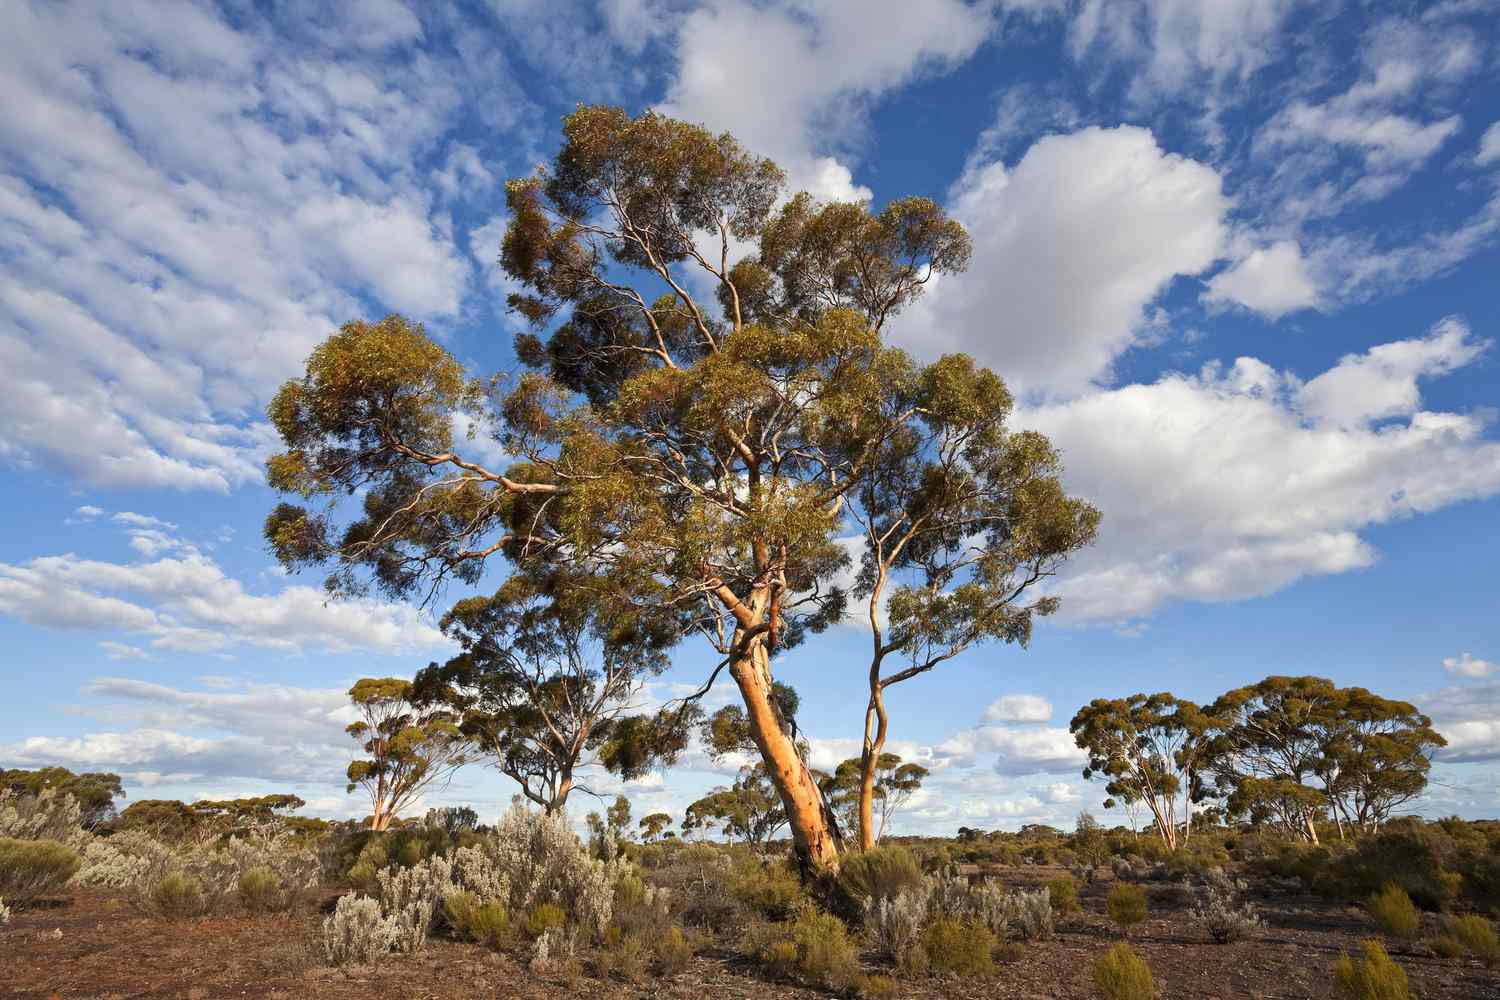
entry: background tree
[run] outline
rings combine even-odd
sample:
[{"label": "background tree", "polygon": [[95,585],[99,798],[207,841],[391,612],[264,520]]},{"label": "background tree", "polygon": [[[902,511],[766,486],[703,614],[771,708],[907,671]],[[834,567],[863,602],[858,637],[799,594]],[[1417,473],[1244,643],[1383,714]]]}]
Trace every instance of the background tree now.
[{"label": "background tree", "polygon": [[656,841],[672,823],[672,818],[669,813],[658,812],[644,816],[639,822],[639,826],[643,840],[648,843]]},{"label": "background tree", "polygon": [[1082,773],[1085,780],[1100,774],[1109,780],[1105,791],[1113,798],[1146,805],[1160,838],[1167,849],[1175,849],[1179,841],[1178,796],[1183,797],[1182,830],[1184,837],[1190,830],[1193,798],[1203,791],[1199,775],[1209,761],[1209,716],[1196,704],[1164,692],[1151,695],[1137,694],[1121,699],[1095,699],[1076,713],[1069,726],[1077,745],[1088,754],[1088,762]]},{"label": "background tree", "polygon": [[1340,688],[1328,679],[1311,676],[1271,676],[1256,684],[1226,692],[1208,711],[1220,720],[1211,747],[1213,772],[1230,815],[1250,817],[1253,822],[1272,822],[1292,835],[1317,844],[1316,821],[1331,812],[1342,831],[1347,821],[1363,827],[1377,823],[1397,805],[1417,795],[1425,785],[1432,753],[1446,742],[1411,704],[1381,698],[1362,688]]},{"label": "background tree", "polygon": [[563,808],[581,773],[599,764],[626,778],[638,777],[657,764],[671,762],[686,744],[684,734],[630,710],[644,678],[660,673],[669,663],[665,652],[676,639],[675,629],[622,602],[601,599],[597,582],[555,568],[544,576],[521,572],[508,579],[492,596],[460,600],[440,622],[444,631],[459,642],[462,652],[441,666],[434,664],[417,674],[413,695],[421,706],[441,706],[456,715],[461,733],[503,774],[517,782],[524,796],[550,814]]},{"label": "background tree", "polygon": [[687,806],[681,826],[685,834],[701,829],[710,831],[717,825],[730,840],[740,840],[761,852],[778,830],[788,823],[779,796],[770,781],[763,763],[741,769],[739,776],[730,787],[717,789]]},{"label": "background tree", "polygon": [[[910,799],[930,773],[928,769],[913,762],[904,762],[898,754],[886,752],[877,759],[871,795],[873,814],[878,817],[870,846],[878,844],[890,820]],[[864,758],[849,758],[839,764],[834,773],[820,782],[830,806],[837,812],[841,824],[845,829],[856,830],[861,828],[861,812],[865,802],[863,794]]]},{"label": "background tree", "polygon": [[[783,177],[773,163],[744,152],[731,137],[649,113],[632,119],[616,108],[581,108],[564,121],[564,143],[549,167],[506,187],[510,221],[500,265],[521,288],[510,303],[547,333],[517,339],[518,356],[532,369],[501,396],[466,378],[456,360],[400,318],[347,325],[312,354],[304,378],[285,384],[269,411],[287,449],[267,463],[274,488],[327,502],[320,510],[281,504],[267,518],[266,537],[287,567],[332,564],[331,589],[347,593],[372,583],[390,594],[430,596],[447,581],[478,582],[488,557],[502,553],[518,564],[566,564],[677,617],[679,634],[703,637],[734,681],[765,772],[785,810],[799,859],[813,867],[835,868],[838,848],[814,780],[775,706],[772,656],[842,616],[845,596],[834,584],[848,559],[839,541],[849,497],[865,483],[887,441],[926,419],[916,402],[935,380],[901,352],[882,345],[881,326],[938,275],[966,267],[970,248],[962,230],[928,199],[899,199],[875,214],[864,204],[817,204],[804,195],[779,204]],[[518,459],[507,469],[490,468],[452,439],[453,415],[461,411]],[[352,523],[335,524],[338,501],[358,490],[364,501]],[[718,310],[692,293],[691,270],[717,287]]]},{"label": "background tree", "polygon": [[348,693],[361,718],[345,728],[368,756],[351,762],[347,771],[349,794],[363,786],[371,801],[371,830],[387,830],[393,817],[436,781],[448,779],[466,760],[467,744],[450,712],[420,709],[412,703],[412,683],[399,678],[365,678],[357,682]]},{"label": "background tree", "polygon": [[125,797],[120,776],[112,773],[94,772],[76,774],[63,767],[48,767],[34,770],[12,769],[0,769],[0,787],[8,788],[20,794],[37,795],[44,789],[53,789],[59,793],[71,795],[80,804],[81,824],[89,830],[111,821],[116,816],[115,799]]}]

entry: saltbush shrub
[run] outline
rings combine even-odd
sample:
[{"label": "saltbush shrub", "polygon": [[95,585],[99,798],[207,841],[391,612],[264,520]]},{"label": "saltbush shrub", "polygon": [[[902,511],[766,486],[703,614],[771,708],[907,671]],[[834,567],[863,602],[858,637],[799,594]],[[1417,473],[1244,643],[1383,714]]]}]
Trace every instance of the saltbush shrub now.
[{"label": "saltbush shrub", "polygon": [[442,901],[453,889],[451,864],[444,856],[435,856],[411,867],[392,867],[380,871],[377,876],[380,887],[380,903],[382,912],[394,929],[393,948],[404,953],[416,952],[424,946]]},{"label": "saltbush shrub", "polygon": [[1056,913],[1065,915],[1081,910],[1078,885],[1071,873],[1047,880],[1043,885],[1048,890],[1050,906]]},{"label": "saltbush shrub", "polygon": [[43,897],[59,893],[80,868],[82,860],[78,852],[56,840],[23,840],[0,837],[0,896],[21,907]]},{"label": "saltbush shrub", "polygon": [[1411,995],[1405,971],[1392,960],[1379,940],[1367,939],[1363,944],[1363,957],[1357,960],[1343,953],[1333,967],[1333,995],[1340,1000],[1410,1000]]},{"label": "saltbush shrub", "polygon": [[379,902],[371,897],[351,894],[339,898],[333,913],[324,920],[322,927],[322,943],[326,958],[334,965],[365,964],[390,951],[394,944],[396,933],[394,922],[383,916]]},{"label": "saltbush shrub", "polygon": [[1202,900],[1192,910],[1193,919],[1200,924],[1214,943],[1226,944],[1254,936],[1262,929],[1263,923],[1252,903],[1246,902],[1236,905],[1231,895],[1210,886]]},{"label": "saltbush shrub", "polygon": [[938,917],[929,923],[921,934],[921,947],[929,970],[935,973],[950,973],[965,977],[987,977],[994,973],[993,950],[996,944],[995,936],[985,926],[971,922],[962,922],[950,917]]},{"label": "saltbush shrub", "polygon": [[928,916],[927,893],[925,887],[915,887],[868,904],[865,911],[864,925],[872,947],[881,955],[905,969],[909,966]]},{"label": "saltbush shrub", "polygon": [[1121,942],[1114,945],[1093,964],[1093,979],[1096,987],[1105,1000],[1151,1000],[1154,992],[1154,985],[1149,966],[1128,943]]},{"label": "saltbush shrub", "polygon": [[9,922],[11,917],[11,912],[9,908],[5,903],[3,898],[0,898],[0,927],[6,926]]},{"label": "saltbush shrub", "polygon": [[1414,939],[1420,932],[1422,920],[1419,912],[1407,892],[1395,882],[1390,882],[1367,900],[1366,908],[1378,928],[1384,933],[1405,940]]},{"label": "saltbush shrub", "polygon": [[1049,891],[1046,887],[1036,890],[1016,890],[1003,896],[1004,924],[1013,936],[1023,941],[1037,941],[1051,938],[1054,931],[1053,913]]},{"label": "saltbush shrub", "polygon": [[1147,902],[1145,892],[1138,886],[1125,882],[1115,882],[1106,897],[1106,911],[1109,917],[1126,935],[1133,926],[1145,920],[1147,913]]},{"label": "saltbush shrub", "polygon": [[76,797],[47,787],[36,795],[24,794],[9,788],[0,788],[0,838],[20,840],[45,840],[58,842],[80,852],[93,837],[81,825],[82,809]]},{"label": "saltbush shrub", "polygon": [[1431,943],[1435,952],[1446,957],[1457,957],[1466,956],[1480,959],[1488,968],[1500,964],[1500,940],[1490,922],[1480,915],[1471,914],[1460,916],[1450,916],[1445,920],[1442,931]]}]

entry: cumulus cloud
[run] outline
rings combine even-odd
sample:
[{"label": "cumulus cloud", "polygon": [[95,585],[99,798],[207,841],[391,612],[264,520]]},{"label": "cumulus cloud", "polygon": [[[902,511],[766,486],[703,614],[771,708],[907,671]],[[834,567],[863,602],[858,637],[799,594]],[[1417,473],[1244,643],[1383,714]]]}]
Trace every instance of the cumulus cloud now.
[{"label": "cumulus cloud", "polygon": [[926,72],[947,68],[968,59],[994,28],[990,8],[952,0],[839,0],[811,5],[789,2],[754,4],[740,0],[719,0],[698,7],[682,18],[676,34],[676,73],[660,110],[670,115],[732,131],[747,148],[778,160],[794,186],[831,198],[869,197],[868,189],[856,186],[843,152],[859,142],[870,101]]},{"label": "cumulus cloud", "polygon": [[985,711],[983,717],[986,722],[1045,722],[1051,719],[1053,712],[1052,704],[1043,697],[1035,695],[1003,695],[990,704]]},{"label": "cumulus cloud", "polygon": [[1210,280],[1203,297],[1206,302],[1219,305],[1236,304],[1273,319],[1303,309],[1316,307],[1319,302],[1318,291],[1297,242],[1290,240],[1283,240],[1253,250]]},{"label": "cumulus cloud", "polygon": [[1475,162],[1479,165],[1487,165],[1493,163],[1500,162],[1500,120],[1488,127],[1482,136]]},{"label": "cumulus cloud", "polygon": [[971,170],[958,184],[949,208],[968,227],[975,246],[970,271],[942,282],[896,322],[893,337],[924,356],[962,349],[1002,371],[1014,387],[1066,395],[1084,391],[1092,382],[1108,380],[1114,360],[1140,339],[1151,335],[1147,306],[1179,275],[1198,275],[1219,257],[1229,205],[1218,174],[1206,165],[1163,151],[1150,131],[1129,125],[1045,137],[1034,144],[1012,170],[997,161]]},{"label": "cumulus cloud", "polygon": [[1250,356],[1227,366],[1211,364],[1195,375],[1175,374],[1071,401],[1024,408],[1016,422],[1045,432],[1065,455],[1068,487],[1098,505],[1105,515],[1099,541],[1071,563],[1060,585],[1064,617],[1109,622],[1144,615],[1175,600],[1228,601],[1269,594],[1304,576],[1345,572],[1373,564],[1378,554],[1359,534],[1360,529],[1500,492],[1500,443],[1485,438],[1490,414],[1425,411],[1417,380],[1467,364],[1486,346],[1454,319],[1438,324],[1427,336],[1388,344],[1348,357],[1307,383]]},{"label": "cumulus cloud", "polygon": [[993,768],[998,774],[1016,776],[1044,773],[1070,772],[1081,768],[1086,758],[1067,729],[1059,727],[1018,727],[995,725],[984,725],[961,731],[931,748],[932,759],[943,765],[964,768],[976,766],[981,756],[994,755]]},{"label": "cumulus cloud", "polygon": [[1466,651],[1457,656],[1444,658],[1442,662],[1445,670],[1454,675],[1470,678],[1482,678],[1491,675],[1497,668],[1495,663],[1475,657],[1470,653]]},{"label": "cumulus cloud", "polygon": [[1436,759],[1445,763],[1476,763],[1500,760],[1500,683],[1446,688],[1413,701],[1432,718],[1434,727],[1449,742],[1446,747],[1438,751]]}]

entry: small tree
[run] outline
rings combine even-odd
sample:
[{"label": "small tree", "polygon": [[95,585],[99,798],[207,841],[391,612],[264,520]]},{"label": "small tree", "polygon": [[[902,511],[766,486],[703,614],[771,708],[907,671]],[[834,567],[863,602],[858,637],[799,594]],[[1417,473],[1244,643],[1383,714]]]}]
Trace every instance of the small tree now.
[{"label": "small tree", "polygon": [[543,575],[517,574],[505,582],[494,595],[460,600],[441,621],[442,629],[459,642],[462,652],[442,666],[432,665],[417,674],[414,690],[421,705],[445,707],[457,717],[460,729],[478,753],[520,786],[522,794],[549,814],[563,809],[581,774],[598,765],[627,778],[638,777],[657,764],[670,763],[686,744],[685,732],[630,710],[644,678],[661,672],[668,664],[665,651],[676,639],[673,622],[650,618],[623,600],[610,602],[599,596],[600,582],[557,568]]},{"label": "small tree", "polygon": [[1109,780],[1105,790],[1112,798],[1143,803],[1150,812],[1159,837],[1168,849],[1175,849],[1179,842],[1178,796],[1183,797],[1182,828],[1184,836],[1191,826],[1191,808],[1196,793],[1201,795],[1202,785],[1199,775],[1208,757],[1207,731],[1211,722],[1198,705],[1164,692],[1148,696],[1140,693],[1123,699],[1095,699],[1078,711],[1070,725],[1076,744],[1090,756],[1082,774],[1086,780],[1100,774]]},{"label": "small tree", "polygon": [[57,793],[70,795],[80,804],[80,824],[87,829],[92,829],[113,819],[116,814],[114,799],[125,797],[120,776],[112,773],[94,772],[76,774],[63,767],[48,767],[35,770],[0,769],[0,788],[8,788],[19,794],[37,795],[45,789],[52,789]]},{"label": "small tree", "polygon": [[[879,843],[890,820],[912,797],[930,773],[927,768],[913,762],[906,762],[896,753],[882,753],[877,761],[872,796],[872,810],[879,818],[873,837],[873,843]],[[860,829],[864,765],[862,758],[850,758],[840,763],[833,774],[820,782],[830,806],[837,814],[844,829]]]},{"label": "small tree", "polygon": [[645,815],[639,822],[639,826],[643,840],[649,843],[657,840],[672,822],[670,814],[662,812]]},{"label": "small tree", "polygon": [[767,776],[763,764],[741,769],[740,775],[730,787],[716,789],[688,806],[681,825],[685,834],[701,829],[710,830],[717,826],[731,840],[738,839],[760,851],[781,827],[788,823],[779,798]]},{"label": "small tree", "polygon": [[361,718],[345,730],[360,743],[367,757],[352,761],[347,771],[349,794],[362,787],[371,798],[371,830],[387,830],[393,817],[436,781],[451,779],[452,772],[467,761],[467,744],[450,712],[421,710],[412,703],[412,683],[399,678],[366,678],[357,682],[348,693]]}]

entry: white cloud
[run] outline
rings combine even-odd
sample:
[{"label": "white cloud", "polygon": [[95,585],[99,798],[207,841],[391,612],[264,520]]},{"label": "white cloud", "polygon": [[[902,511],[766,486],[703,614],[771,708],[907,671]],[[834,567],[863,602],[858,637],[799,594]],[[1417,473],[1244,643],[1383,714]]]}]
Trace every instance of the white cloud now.
[{"label": "white cloud", "polygon": [[1448,745],[1437,753],[1437,760],[1447,763],[1476,763],[1500,760],[1500,683],[1446,688],[1413,700],[1418,708],[1432,717],[1434,728],[1448,741]]},{"label": "white cloud", "polygon": [[149,638],[153,648],[197,652],[220,652],[246,646],[294,652],[308,650],[405,652],[443,648],[448,644],[432,624],[410,606],[367,599],[331,602],[323,591],[308,586],[287,586],[274,593],[252,594],[201,552],[185,547],[182,555],[134,563],[116,563],[85,559],[73,554],[35,558],[22,564],[0,564],[0,613],[40,627],[95,631],[115,630]]},{"label": "white cloud", "polygon": [[1443,659],[1443,667],[1449,673],[1468,678],[1481,678],[1486,677],[1495,672],[1498,667],[1495,663],[1472,656],[1469,652],[1465,651],[1456,657],[1447,657]]},{"label": "white cloud", "polygon": [[1500,161],[1500,121],[1495,121],[1482,135],[1475,161],[1479,165],[1486,165]]},{"label": "white cloud", "polygon": [[1003,695],[987,706],[982,718],[988,722],[1045,722],[1051,719],[1053,712],[1052,704],[1045,698],[1037,695]]},{"label": "white cloud", "polygon": [[955,192],[949,208],[968,228],[975,246],[970,271],[940,283],[894,324],[893,337],[925,357],[961,349],[1003,372],[1013,387],[1064,394],[1082,392],[1092,381],[1108,379],[1115,358],[1150,333],[1147,307],[1179,275],[1198,275],[1219,257],[1229,205],[1218,174],[1206,165],[1163,151],[1145,128],[1122,126],[1110,129],[1096,128],[1039,139],[1012,170],[997,162],[971,170]]},{"label": "white cloud", "polygon": [[1237,304],[1273,319],[1303,309],[1317,307],[1319,302],[1317,290],[1297,243],[1291,240],[1283,240],[1253,250],[1211,280],[1203,297],[1206,302],[1217,304]]},{"label": "white cloud", "polygon": [[868,197],[868,191],[855,185],[847,164],[834,157],[858,142],[870,101],[928,71],[945,69],[968,59],[994,28],[989,7],[950,0],[832,0],[814,5],[792,2],[753,4],[739,0],[715,0],[682,17],[676,36],[677,70],[661,110],[669,115],[731,131],[749,150],[772,157],[788,172],[792,185],[829,198]]},{"label": "white cloud", "polygon": [[1069,489],[1095,503],[1105,514],[1098,543],[1071,562],[1059,586],[1064,617],[1110,622],[1144,615],[1174,600],[1228,601],[1269,594],[1307,575],[1339,573],[1371,565],[1378,553],[1358,535],[1359,529],[1500,492],[1500,444],[1485,438],[1490,415],[1423,411],[1415,380],[1473,358],[1481,347],[1457,321],[1444,321],[1427,337],[1380,346],[1349,358],[1307,383],[1247,356],[1227,368],[1209,364],[1197,375],[1168,374],[1149,385],[1133,385],[1069,402],[1025,408],[1016,423],[1045,432],[1064,454]]},{"label": "white cloud", "polygon": [[148,659],[150,655],[138,647],[109,640],[105,640],[97,643],[109,659],[114,660]]},{"label": "white cloud", "polygon": [[1003,775],[1070,772],[1082,767],[1086,757],[1076,745],[1072,735],[1065,727],[1020,727],[987,725],[960,731],[930,749],[933,759],[943,765],[963,768],[975,766],[981,756],[994,755],[993,770]]}]

